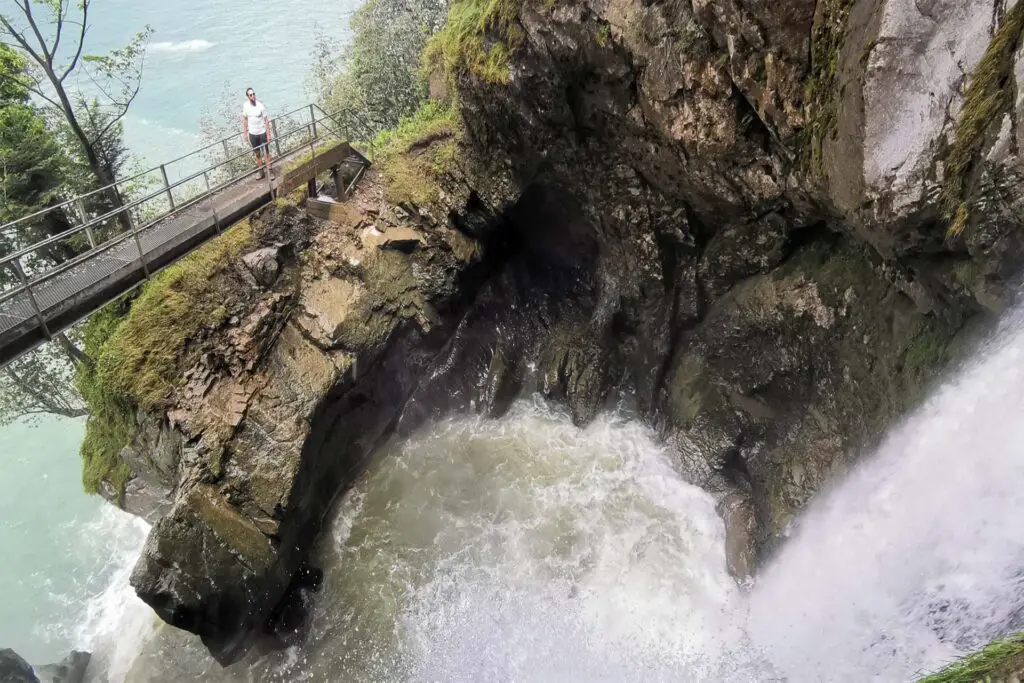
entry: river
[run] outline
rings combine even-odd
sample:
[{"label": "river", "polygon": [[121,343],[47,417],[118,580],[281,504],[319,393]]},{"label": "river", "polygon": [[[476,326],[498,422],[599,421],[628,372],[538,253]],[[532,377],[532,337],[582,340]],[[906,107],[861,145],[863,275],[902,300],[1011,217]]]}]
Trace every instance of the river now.
[{"label": "river", "polygon": [[[820,496],[800,519],[780,552],[749,589],[739,589],[725,571],[724,531],[710,495],[684,481],[650,430],[627,416],[605,413],[583,430],[575,428],[566,414],[536,398],[521,400],[500,420],[458,416],[432,425],[378,453],[369,471],[338,506],[315,554],[326,575],[311,616],[310,635],[302,647],[251,656],[226,670],[218,668],[191,637],[167,628],[145,630],[133,662],[123,646],[116,680],[275,681],[866,681],[907,681],[1024,624],[1024,537],[1018,524],[1024,513],[1024,424],[1017,418],[1024,409],[1024,313],[1016,312],[989,343],[850,475]],[[128,599],[121,619],[151,624],[143,607]]]}]

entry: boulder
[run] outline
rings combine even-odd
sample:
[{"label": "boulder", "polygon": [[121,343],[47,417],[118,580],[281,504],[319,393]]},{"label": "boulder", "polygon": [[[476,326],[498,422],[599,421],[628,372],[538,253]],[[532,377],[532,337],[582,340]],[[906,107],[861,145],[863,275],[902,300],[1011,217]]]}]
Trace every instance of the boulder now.
[{"label": "boulder", "polygon": [[383,239],[379,246],[381,249],[391,249],[408,253],[421,246],[424,242],[422,235],[417,231],[407,227],[393,227],[385,231],[383,235]]},{"label": "boulder", "polygon": [[83,683],[91,657],[91,653],[80,651],[72,651],[65,659],[58,663],[37,667],[36,673],[41,683]]},{"label": "boulder", "polygon": [[271,287],[276,280],[280,271],[279,248],[275,247],[266,247],[254,251],[242,256],[242,261],[262,287]]},{"label": "boulder", "polygon": [[0,649],[0,683],[39,683],[39,679],[36,676],[31,665],[14,651],[10,649]]}]

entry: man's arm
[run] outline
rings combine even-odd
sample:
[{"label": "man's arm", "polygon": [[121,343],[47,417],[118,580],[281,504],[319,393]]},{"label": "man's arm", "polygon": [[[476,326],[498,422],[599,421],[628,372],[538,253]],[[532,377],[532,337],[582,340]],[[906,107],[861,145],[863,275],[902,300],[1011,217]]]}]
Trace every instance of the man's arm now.
[{"label": "man's arm", "polygon": [[272,135],[272,128],[267,111],[266,107],[262,105],[262,111],[267,139],[268,143],[271,139]]},{"label": "man's arm", "polygon": [[248,127],[248,118],[243,110],[242,116],[243,130],[243,141],[248,141],[249,130]]}]

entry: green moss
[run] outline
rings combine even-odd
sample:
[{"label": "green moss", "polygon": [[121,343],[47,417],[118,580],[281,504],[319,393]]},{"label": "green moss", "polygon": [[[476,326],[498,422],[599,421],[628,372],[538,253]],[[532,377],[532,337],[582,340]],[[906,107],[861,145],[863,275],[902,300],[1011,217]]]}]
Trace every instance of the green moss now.
[{"label": "green moss", "polygon": [[675,380],[670,384],[670,393],[671,403],[676,421],[686,428],[691,428],[698,417],[705,408],[713,391],[707,379],[707,372],[701,359],[694,355],[686,354],[679,363],[674,373]]},{"label": "green moss", "polygon": [[[79,365],[76,378],[77,387],[90,409],[85,436],[80,448],[83,463],[82,478],[84,490],[89,493],[98,493],[103,481],[108,481],[119,495],[123,495],[124,487],[133,474],[120,458],[120,449],[129,443],[133,426],[131,405],[105,391],[93,366]],[[130,309],[130,300],[126,297],[109,304],[90,316],[84,328],[84,353],[91,358],[98,358],[105,344],[123,322]]]},{"label": "green moss", "polygon": [[1010,680],[1012,676],[1021,674],[1024,670],[1024,634],[1018,634],[994,642],[978,652],[960,660],[939,672],[920,679],[919,683],[998,683]]},{"label": "green moss", "polygon": [[216,295],[215,274],[226,268],[245,250],[254,244],[250,223],[246,220],[234,226],[226,232],[154,277],[144,288],[125,319],[106,343],[97,361],[96,371],[107,390],[129,397],[143,410],[150,410],[159,406],[177,382],[181,355],[188,340],[204,327],[215,327],[223,322],[223,297]]},{"label": "green moss", "polygon": [[612,40],[610,24],[605,23],[600,25],[595,35],[596,41],[600,47],[605,48],[610,47]]},{"label": "green moss", "polygon": [[83,484],[88,492],[97,492],[105,479],[121,493],[131,473],[120,459],[120,450],[127,445],[134,431],[133,416],[136,409],[151,410],[158,408],[180,380],[181,362],[189,342],[202,328],[219,326],[228,315],[224,294],[219,291],[216,276],[254,243],[249,222],[243,221],[154,277],[130,305],[123,299],[90,316],[85,329],[85,352],[95,361],[92,366],[80,366],[77,382],[91,412],[81,450],[83,461]]},{"label": "green moss", "polygon": [[522,0],[459,0],[451,5],[447,21],[443,29],[430,39],[424,52],[424,65],[429,71],[440,65],[454,82],[460,74],[469,73],[488,83],[507,84],[510,78],[509,56],[523,44],[526,35],[519,23],[519,16]]},{"label": "green moss", "polygon": [[412,266],[407,257],[399,253],[383,251],[378,253],[364,264],[360,278],[365,289],[351,312],[334,335],[341,348],[357,352],[374,350],[382,347],[395,327],[404,320],[428,318],[426,301],[413,276]]},{"label": "green moss", "polygon": [[804,145],[804,157],[811,170],[820,171],[822,164],[822,151],[826,140],[833,139],[837,133],[839,98],[841,89],[838,76],[840,52],[845,41],[849,13],[855,0],[824,0],[820,21],[816,21],[812,33],[812,49],[810,73],[806,82],[804,99],[807,122],[805,134],[808,142]]},{"label": "green moss", "polygon": [[454,165],[457,153],[456,144],[459,128],[454,108],[431,102],[426,104],[413,116],[402,120],[395,129],[381,134],[377,142],[381,150],[378,156],[378,163],[384,182],[386,200],[394,203],[410,203],[417,206],[427,206],[437,202],[440,196],[439,181],[447,169]]},{"label": "green moss", "polygon": [[942,190],[942,205],[949,223],[947,235],[954,238],[964,230],[970,219],[970,205],[977,176],[976,172],[987,143],[987,134],[1000,115],[1010,110],[1014,104],[1013,78],[1015,58],[1024,30],[1024,4],[1018,3],[1008,11],[985,53],[972,75],[954,131],[954,140],[947,152],[944,162],[944,178]]},{"label": "green moss", "polygon": [[948,337],[931,326],[924,326],[907,347],[904,356],[904,369],[916,376],[921,376],[945,365],[948,360],[947,347]]}]

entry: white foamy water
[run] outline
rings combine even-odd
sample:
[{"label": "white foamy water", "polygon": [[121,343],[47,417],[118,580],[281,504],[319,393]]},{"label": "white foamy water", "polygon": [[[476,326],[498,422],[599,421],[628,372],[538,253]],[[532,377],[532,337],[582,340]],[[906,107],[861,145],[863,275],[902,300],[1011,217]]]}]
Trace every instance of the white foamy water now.
[{"label": "white foamy water", "polygon": [[215,43],[202,39],[194,39],[175,42],[171,41],[160,41],[151,43],[149,47],[150,51],[157,53],[201,52],[209,49],[215,46]]},{"label": "white foamy water", "polygon": [[793,680],[909,680],[1001,634],[1024,627],[1024,422],[1024,317],[1018,311],[1007,320],[1002,331],[961,374],[946,384],[847,480],[813,506],[777,560],[762,575],[752,596],[750,631],[756,641]]},{"label": "white foamy water", "polygon": [[1024,488],[1024,394],[1024,322],[1018,314],[976,359],[891,435],[875,455],[811,506],[782,550],[746,593],[726,574],[722,527],[710,495],[682,481],[670,455],[640,423],[605,414],[583,431],[538,399],[518,402],[502,420],[448,419],[388,448],[341,503],[316,555],[326,577],[311,617],[310,634],[303,646],[244,661],[223,671],[207,659],[194,640],[172,630],[114,629],[110,633],[140,631],[120,667],[129,671],[102,680],[587,682],[591,681],[909,681],[1002,633],[1021,628],[1024,600],[1022,589]]}]

